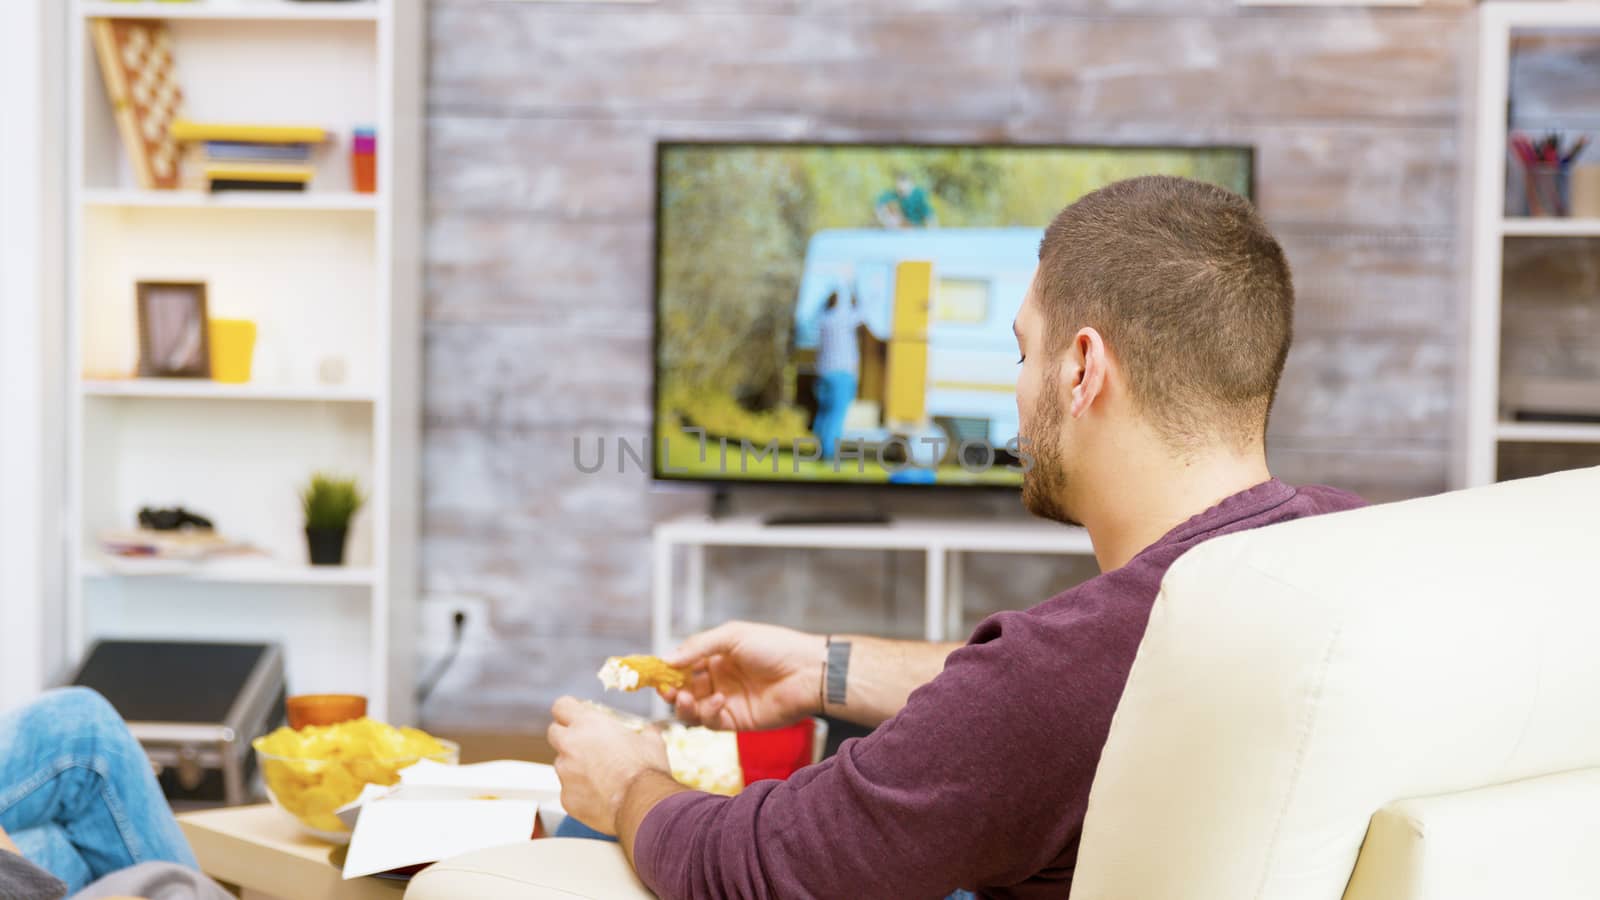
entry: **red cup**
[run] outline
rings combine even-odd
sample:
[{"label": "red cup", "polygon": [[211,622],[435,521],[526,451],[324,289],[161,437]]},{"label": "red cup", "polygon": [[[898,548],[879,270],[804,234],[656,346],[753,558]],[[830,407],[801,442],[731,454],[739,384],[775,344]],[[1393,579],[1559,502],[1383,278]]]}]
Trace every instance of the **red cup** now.
[{"label": "red cup", "polygon": [[790,726],[765,731],[739,732],[737,738],[739,757],[746,785],[765,779],[785,780],[798,770],[816,762],[816,754],[814,741],[816,721],[808,718]]}]

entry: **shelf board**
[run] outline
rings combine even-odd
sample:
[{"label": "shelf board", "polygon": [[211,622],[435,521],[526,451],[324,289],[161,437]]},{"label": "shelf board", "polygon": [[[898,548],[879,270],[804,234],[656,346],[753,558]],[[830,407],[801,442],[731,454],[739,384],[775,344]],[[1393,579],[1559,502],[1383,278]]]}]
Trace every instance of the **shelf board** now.
[{"label": "shelf board", "polygon": [[83,18],[124,18],[303,21],[376,21],[381,16],[381,6],[376,2],[293,2],[289,0],[199,0],[195,2],[151,2],[144,0],[133,2],[112,2],[108,0],[80,3],[79,8]]},{"label": "shelf board", "polygon": [[169,579],[215,583],[256,584],[294,586],[336,586],[369,587],[375,582],[374,570],[366,567],[320,566],[287,563],[277,560],[258,558],[218,560],[189,563],[160,560],[101,559],[84,560],[80,573],[86,578],[103,579]]},{"label": "shelf board", "polygon": [[1554,443],[1600,443],[1600,424],[1527,422],[1502,421],[1497,425],[1496,436],[1500,441]]},{"label": "shelf board", "polygon": [[84,205],[97,207],[264,210],[290,210],[316,212],[375,211],[378,207],[378,195],[349,192],[296,192],[240,191],[212,194],[196,190],[159,191],[132,189],[89,189],[82,194]]},{"label": "shelf board", "polygon": [[371,392],[342,386],[277,386],[252,383],[242,384],[222,383],[204,379],[183,379],[135,378],[123,380],[85,380],[80,383],[84,395],[109,397],[226,400],[334,402],[371,403],[375,398]]},{"label": "shelf board", "polygon": [[1553,218],[1507,218],[1502,221],[1502,231],[1505,236],[1546,237],[1582,237],[1587,236],[1600,237],[1600,218]]}]

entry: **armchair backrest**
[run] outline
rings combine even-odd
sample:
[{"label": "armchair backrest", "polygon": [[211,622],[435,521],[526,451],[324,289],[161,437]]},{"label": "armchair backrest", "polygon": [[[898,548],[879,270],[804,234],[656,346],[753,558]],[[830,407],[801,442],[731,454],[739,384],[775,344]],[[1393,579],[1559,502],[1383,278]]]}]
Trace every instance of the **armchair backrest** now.
[{"label": "armchair backrest", "polygon": [[1210,541],[1180,558],[1165,578],[1093,784],[1072,897],[1076,900],[1137,897],[1143,900],[1335,900],[1343,894],[1374,813],[1397,799],[1449,793],[1600,765],[1600,469],[1588,469],[1286,523]]}]

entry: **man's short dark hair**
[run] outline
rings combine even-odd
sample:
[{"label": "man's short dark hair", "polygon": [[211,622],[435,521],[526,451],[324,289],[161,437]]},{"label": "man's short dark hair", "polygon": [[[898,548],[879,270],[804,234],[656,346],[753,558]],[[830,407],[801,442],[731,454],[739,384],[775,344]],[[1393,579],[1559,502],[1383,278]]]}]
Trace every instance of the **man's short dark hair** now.
[{"label": "man's short dark hair", "polygon": [[1293,290],[1290,271],[1281,248],[1249,201],[1218,186],[1172,176],[1146,176],[1117,182],[1087,195],[1061,212],[1044,233],[1035,290],[1052,354],[1061,350],[1080,327],[1095,327],[1127,373],[1134,402],[1171,444],[1182,449],[1220,440],[1241,447],[1262,436],[1292,338]]}]

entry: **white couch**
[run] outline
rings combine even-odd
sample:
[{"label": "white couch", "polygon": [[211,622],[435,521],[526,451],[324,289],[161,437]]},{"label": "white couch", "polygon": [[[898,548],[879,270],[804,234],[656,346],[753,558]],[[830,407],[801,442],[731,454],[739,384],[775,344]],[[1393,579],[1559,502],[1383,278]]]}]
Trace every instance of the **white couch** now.
[{"label": "white couch", "polygon": [[[1212,541],[1181,558],[1166,577],[1094,781],[1072,900],[1476,900],[1600,898],[1600,469],[1589,469],[1289,523]],[[542,840],[450,860],[416,877],[406,900],[647,897],[613,844]]]}]

